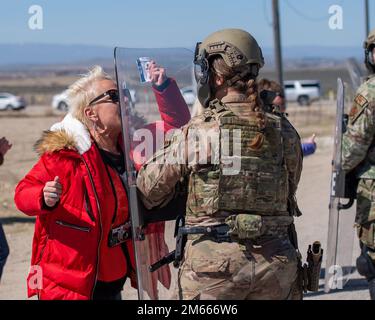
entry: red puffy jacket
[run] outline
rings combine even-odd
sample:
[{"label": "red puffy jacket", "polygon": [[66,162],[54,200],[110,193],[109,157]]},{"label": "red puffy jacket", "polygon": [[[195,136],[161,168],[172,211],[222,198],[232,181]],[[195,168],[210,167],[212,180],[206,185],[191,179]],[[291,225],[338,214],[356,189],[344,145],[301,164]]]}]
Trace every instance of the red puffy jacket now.
[{"label": "red puffy jacket", "polygon": [[[119,208],[113,226],[115,227],[128,221],[128,205],[125,191],[120,193],[121,180],[112,168],[106,168],[98,149],[92,140],[86,128],[77,120],[68,115],[58,126],[45,133],[37,145],[41,157],[37,163],[17,186],[15,192],[15,202],[18,209],[30,216],[37,216],[32,251],[31,268],[28,278],[28,296],[38,295],[39,299],[91,299],[96,281],[113,281],[129,274],[134,266],[133,248],[130,239],[127,243],[128,258],[121,252],[121,247],[107,248],[107,237],[116,206]],[[169,86],[162,92],[154,91],[165,130],[181,127],[190,120],[190,113],[173,79]],[[50,209],[43,206],[43,189],[46,182],[53,180],[55,176],[59,176],[63,189],[62,195],[58,204],[55,208]],[[153,130],[154,136],[158,126],[148,125],[149,129]],[[120,194],[115,194],[110,180]]]}]

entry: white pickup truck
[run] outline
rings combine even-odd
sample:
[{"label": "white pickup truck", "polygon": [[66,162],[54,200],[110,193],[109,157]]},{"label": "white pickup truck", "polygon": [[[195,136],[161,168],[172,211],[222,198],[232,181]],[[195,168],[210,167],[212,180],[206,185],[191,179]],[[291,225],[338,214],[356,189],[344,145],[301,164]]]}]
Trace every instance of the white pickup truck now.
[{"label": "white pickup truck", "polygon": [[293,81],[284,81],[284,85],[286,100],[289,101],[294,101],[298,102],[302,106],[309,106],[312,102],[320,99],[321,95],[321,86],[319,80],[297,80]]}]

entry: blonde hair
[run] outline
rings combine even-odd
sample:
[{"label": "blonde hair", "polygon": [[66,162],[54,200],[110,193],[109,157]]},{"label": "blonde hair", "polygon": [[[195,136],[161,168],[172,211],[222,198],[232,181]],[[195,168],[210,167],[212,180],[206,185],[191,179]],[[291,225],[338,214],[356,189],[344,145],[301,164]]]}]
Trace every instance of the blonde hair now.
[{"label": "blonde hair", "polygon": [[195,117],[203,114],[205,109],[201,104],[199,100],[197,98],[194,103],[192,108],[191,117]]},{"label": "blonde hair", "polygon": [[88,127],[89,123],[84,113],[84,110],[89,104],[99,93],[96,92],[93,85],[96,82],[102,80],[113,80],[108,74],[104,72],[102,66],[95,66],[91,68],[87,74],[82,75],[80,79],[79,79],[70,86],[67,91],[67,97],[69,104],[70,112],[72,116],[80,121]]},{"label": "blonde hair", "polygon": [[232,79],[234,76],[239,75],[248,69],[247,76],[246,76],[234,83],[231,87],[244,94],[247,96],[246,102],[249,103],[251,111],[253,112],[257,121],[259,132],[253,140],[250,146],[250,148],[257,150],[263,145],[264,141],[264,136],[263,131],[266,126],[266,118],[262,106],[262,102],[259,96],[258,89],[258,85],[255,78],[251,75],[251,65],[246,65],[232,68],[227,65],[224,60],[220,57],[216,57],[212,62],[212,69],[214,73],[222,77],[226,81]]},{"label": "blonde hair", "polygon": [[268,90],[274,92],[278,92],[282,94],[284,94],[284,90],[280,84],[278,82],[264,78],[258,82],[258,87],[260,92],[264,90]]}]

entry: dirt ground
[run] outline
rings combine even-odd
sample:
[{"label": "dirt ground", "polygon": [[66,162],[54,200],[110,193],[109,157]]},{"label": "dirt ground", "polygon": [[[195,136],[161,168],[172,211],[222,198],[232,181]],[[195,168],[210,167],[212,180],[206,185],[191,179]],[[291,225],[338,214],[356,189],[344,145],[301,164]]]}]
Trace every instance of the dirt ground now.
[{"label": "dirt ground", "polygon": [[[0,300],[7,299],[26,299],[26,277],[29,266],[33,233],[33,219],[25,216],[16,210],[13,201],[13,193],[16,184],[31,168],[38,158],[33,150],[33,145],[40,136],[42,130],[47,129],[61,118],[61,114],[53,114],[48,107],[30,107],[27,111],[19,113],[0,113],[0,136],[6,136],[13,144],[13,148],[6,157],[4,165],[0,169],[0,220],[3,224],[8,240],[11,252],[5,269],[0,287]],[[313,109],[301,109],[292,105],[289,110],[291,120],[296,123],[303,137],[307,136],[314,132],[318,135],[317,143],[319,147],[316,154],[305,159],[302,179],[299,187],[298,198],[300,207],[304,214],[301,218],[297,219],[297,228],[301,250],[304,254],[309,244],[316,240],[321,241],[323,248],[326,248],[327,234],[330,179],[330,168],[333,140],[331,136],[333,126],[334,104],[328,103],[316,105]],[[369,298],[365,282],[358,274],[354,274],[342,290],[336,290],[329,294],[323,293],[323,279],[318,293],[306,295],[305,299],[324,299],[357,300]],[[126,291],[124,298],[135,297],[135,290]],[[354,248],[358,250],[355,243]]]}]

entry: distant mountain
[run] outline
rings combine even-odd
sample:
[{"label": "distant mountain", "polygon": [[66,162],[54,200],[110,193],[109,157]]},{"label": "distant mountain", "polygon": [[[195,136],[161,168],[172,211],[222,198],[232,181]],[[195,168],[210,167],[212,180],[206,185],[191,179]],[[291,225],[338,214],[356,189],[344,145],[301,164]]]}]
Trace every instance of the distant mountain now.
[{"label": "distant mountain", "polygon": [[66,45],[44,44],[0,44],[0,65],[2,66],[9,65],[7,66],[27,65],[63,64],[99,58],[111,58],[113,55],[113,50],[108,47],[77,45]]},{"label": "distant mountain", "polygon": [[[0,69],[13,69],[22,68],[28,66],[42,67],[44,65],[77,65],[98,63],[99,60],[101,64],[109,66],[113,64],[113,47],[82,45],[37,44],[0,44]],[[331,60],[340,61],[350,57],[354,57],[361,60],[363,53],[361,47],[330,47],[314,46],[304,47],[294,46],[283,48],[283,58],[288,64],[288,60],[307,61]],[[268,66],[273,66],[274,52],[272,48],[264,48],[263,52]],[[168,49],[170,58],[174,56],[178,49]],[[144,49],[132,49],[134,55],[141,54]]]},{"label": "distant mountain", "polygon": [[[288,47],[283,47],[283,55],[285,59],[330,59],[341,60],[346,59],[350,57],[361,58],[363,55],[363,49],[360,47],[352,47],[348,46],[344,47],[336,47],[314,46],[292,46]],[[264,53],[265,56],[273,57],[274,53],[272,48],[265,48]]]}]

